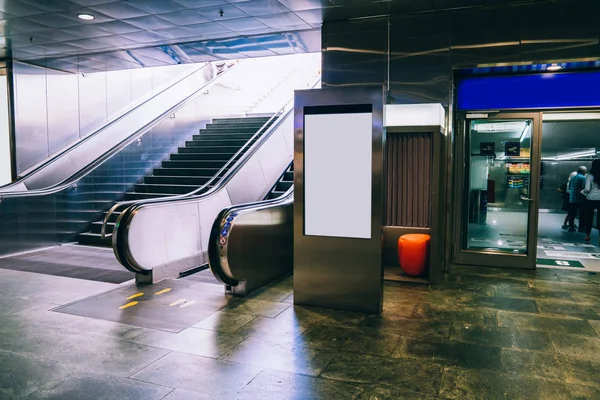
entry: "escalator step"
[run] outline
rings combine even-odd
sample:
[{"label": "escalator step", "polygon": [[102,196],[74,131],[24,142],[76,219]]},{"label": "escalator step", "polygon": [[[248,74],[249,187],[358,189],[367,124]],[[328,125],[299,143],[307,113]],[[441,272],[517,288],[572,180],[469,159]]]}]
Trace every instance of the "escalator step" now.
[{"label": "escalator step", "polygon": [[181,177],[189,176],[204,177],[208,176],[211,177],[220,170],[216,168],[208,169],[210,168],[157,168],[159,169],[154,169],[153,174],[155,176],[183,176]]},{"label": "escalator step", "polygon": [[162,162],[162,168],[198,168],[219,169],[223,167],[229,160],[223,161],[199,160],[170,160]]}]

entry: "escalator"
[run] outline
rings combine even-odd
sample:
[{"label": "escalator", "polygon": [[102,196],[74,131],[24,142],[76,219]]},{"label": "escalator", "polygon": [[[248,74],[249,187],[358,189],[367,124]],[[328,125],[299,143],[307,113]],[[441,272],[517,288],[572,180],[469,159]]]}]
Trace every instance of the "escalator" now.
[{"label": "escalator", "polygon": [[[208,264],[208,245],[211,228],[220,211],[233,205],[246,204],[281,194],[286,185],[291,186],[288,172],[282,181],[282,172],[288,167],[293,159],[294,145],[293,146],[294,116],[292,99],[273,117],[273,123],[267,130],[223,176],[219,181],[203,194],[178,198],[166,198],[137,202],[121,212],[117,220],[112,237],[113,250],[120,263],[128,270],[136,273],[137,282],[152,283],[165,279],[178,277],[182,273]],[[316,81],[311,87],[316,86],[321,80],[313,76]]]},{"label": "escalator", "polygon": [[[215,184],[260,136],[271,124],[270,116],[215,119],[197,134],[185,142],[184,146],[180,147],[157,167],[131,188],[126,188],[132,190],[124,193],[118,200],[125,202],[115,205],[109,203],[105,206],[101,219],[91,223],[88,231],[78,235],[79,244],[91,245],[110,246],[112,233],[121,209],[132,201],[200,193],[207,190],[206,183]],[[119,184],[120,175],[111,175],[107,170],[106,188],[123,191],[123,186]],[[115,194],[109,193],[113,199]],[[104,223],[104,236],[102,231]]]},{"label": "escalator", "polygon": [[290,274],[293,268],[293,161],[263,201],[229,207],[219,213],[212,227],[209,241],[208,254],[210,268],[216,279],[225,284],[226,292],[234,295],[245,296],[277,279]]}]

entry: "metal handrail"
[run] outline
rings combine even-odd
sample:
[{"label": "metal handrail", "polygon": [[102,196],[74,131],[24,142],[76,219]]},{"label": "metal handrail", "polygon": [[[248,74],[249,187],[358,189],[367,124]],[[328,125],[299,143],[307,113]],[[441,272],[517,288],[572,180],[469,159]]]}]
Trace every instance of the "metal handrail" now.
[{"label": "metal handrail", "polygon": [[273,121],[275,117],[278,117],[293,99],[285,104],[282,108],[269,118],[245,144],[220,168],[218,172],[213,175],[205,184],[194,190],[185,194],[164,197],[158,199],[132,200],[119,202],[112,206],[104,217],[101,228],[101,237],[103,240],[106,236],[106,226],[111,215],[122,205],[141,204],[146,204],[156,202],[156,200],[176,200],[193,196],[205,189],[212,187],[211,185],[218,176],[232,164],[236,157],[238,157],[247,146],[251,142],[260,135],[264,133],[263,130]]},{"label": "metal handrail", "polygon": [[[166,115],[172,114],[184,106],[201,92],[209,85],[221,77],[232,69],[230,67],[206,83],[196,91],[174,106],[162,113],[143,127],[93,161],[73,175],[61,182],[46,188],[15,192],[0,192],[0,203],[6,198],[17,197],[30,197],[40,195],[47,195],[59,192],[71,186],[121,150],[125,147],[144,134],[153,126],[164,119]],[[184,79],[206,67],[204,66],[171,85],[167,88],[123,115],[119,119],[113,120],[111,124],[115,123],[140,107],[146,104],[160,94],[176,85]],[[64,151],[67,152],[82,144],[84,139],[72,147]],[[113,125],[106,124],[101,130],[102,131]],[[90,137],[98,135],[94,133],[85,138],[87,141]],[[53,157],[52,162],[57,160]],[[31,174],[36,172],[32,170]]]}]

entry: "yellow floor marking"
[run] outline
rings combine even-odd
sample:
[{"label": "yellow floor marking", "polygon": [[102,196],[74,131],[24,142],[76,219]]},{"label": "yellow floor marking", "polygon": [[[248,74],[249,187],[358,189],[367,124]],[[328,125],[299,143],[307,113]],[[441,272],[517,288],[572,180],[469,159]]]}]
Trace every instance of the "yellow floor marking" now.
[{"label": "yellow floor marking", "polygon": [[144,293],[142,292],[138,292],[140,293],[137,293],[126,298],[128,300],[130,300],[144,295]]},{"label": "yellow floor marking", "polygon": [[194,299],[193,301],[187,302],[184,304],[180,306],[180,308],[184,308],[192,305],[196,303],[196,302]]},{"label": "yellow floor marking", "polygon": [[168,305],[170,306],[174,306],[178,305],[182,303],[184,303],[187,301],[184,299],[180,299],[175,301]]},{"label": "yellow floor marking", "polygon": [[136,305],[139,303],[136,301],[132,301],[134,302],[131,302],[119,307],[119,309],[125,309]]},{"label": "yellow floor marking", "polygon": [[160,291],[155,293],[155,295],[160,295],[168,292],[171,291],[171,288],[167,288],[165,289],[164,289]]}]

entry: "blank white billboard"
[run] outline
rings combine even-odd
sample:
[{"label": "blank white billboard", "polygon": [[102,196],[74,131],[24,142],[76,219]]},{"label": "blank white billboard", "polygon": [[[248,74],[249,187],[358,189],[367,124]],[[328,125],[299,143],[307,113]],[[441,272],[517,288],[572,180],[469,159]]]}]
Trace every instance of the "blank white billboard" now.
[{"label": "blank white billboard", "polygon": [[372,177],[372,113],[337,113],[335,114],[309,114],[304,116],[304,231],[306,236],[317,236],[371,239]]}]

